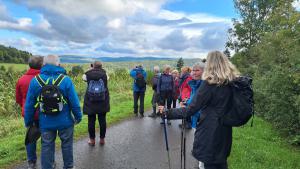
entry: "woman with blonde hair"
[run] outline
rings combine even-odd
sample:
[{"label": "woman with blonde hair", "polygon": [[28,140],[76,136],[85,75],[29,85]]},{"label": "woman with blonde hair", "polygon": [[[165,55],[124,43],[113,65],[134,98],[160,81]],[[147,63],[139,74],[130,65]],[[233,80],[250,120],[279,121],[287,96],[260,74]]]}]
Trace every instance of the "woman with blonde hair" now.
[{"label": "woman with blonde hair", "polygon": [[238,77],[239,77],[239,72],[224,54],[218,51],[213,51],[208,54],[207,59],[202,78],[203,82],[192,100],[191,104],[186,107],[168,110],[163,112],[163,107],[159,107],[159,110],[164,113],[168,119],[179,119],[189,117],[201,110],[202,112],[195,133],[192,153],[195,158],[200,162],[204,163],[204,169],[227,169],[227,159],[230,154],[232,142],[232,127],[226,126],[220,123],[223,116],[231,105],[231,101],[232,92],[229,83]]}]

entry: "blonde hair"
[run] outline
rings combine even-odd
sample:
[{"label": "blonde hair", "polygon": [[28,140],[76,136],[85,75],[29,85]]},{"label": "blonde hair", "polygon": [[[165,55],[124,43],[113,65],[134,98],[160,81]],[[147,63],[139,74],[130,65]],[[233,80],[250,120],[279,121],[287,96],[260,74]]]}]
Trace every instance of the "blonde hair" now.
[{"label": "blonde hair", "polygon": [[239,76],[241,74],[240,73],[236,68],[229,60],[224,54],[219,51],[211,51],[213,52],[209,52],[207,56],[206,63],[203,74],[202,78],[208,82],[210,84],[215,84],[220,85],[228,83],[228,82],[233,80]]},{"label": "blonde hair", "polygon": [[176,69],[171,72],[173,74],[179,74],[178,69],[177,71]]},{"label": "blonde hair", "polygon": [[191,73],[191,68],[187,66],[185,66],[181,68],[181,72],[186,73]]},{"label": "blonde hair", "polygon": [[164,65],[163,70],[163,72],[167,72],[166,71],[170,72],[171,70],[171,66],[169,65]]}]

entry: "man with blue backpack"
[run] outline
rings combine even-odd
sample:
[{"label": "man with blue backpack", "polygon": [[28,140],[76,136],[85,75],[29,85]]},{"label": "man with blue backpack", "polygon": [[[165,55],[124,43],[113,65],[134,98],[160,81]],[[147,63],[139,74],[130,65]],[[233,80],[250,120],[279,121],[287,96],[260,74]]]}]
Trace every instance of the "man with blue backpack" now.
[{"label": "man with blue backpack", "polygon": [[58,133],[61,141],[61,148],[63,160],[63,169],[74,169],[73,152],[73,140],[74,124],[81,122],[82,116],[79,100],[73,84],[71,80],[66,74],[66,70],[60,66],[59,56],[53,55],[49,55],[44,58],[44,65],[41,70],[39,75],[35,76],[31,81],[29,87],[26,99],[25,108],[25,114],[24,118],[26,127],[31,126],[34,121],[34,115],[38,107],[39,109],[39,125],[41,133],[41,137],[42,141],[41,146],[41,169],[50,169],[54,168],[55,141]]},{"label": "man with blue backpack", "polygon": [[137,65],[135,68],[130,71],[130,76],[134,79],[133,88],[134,106],[134,112],[135,116],[138,116],[138,100],[140,100],[139,113],[141,117],[144,117],[144,100],[146,88],[146,80],[147,74],[145,70],[143,69],[142,65]]},{"label": "man with blue backpack", "polygon": [[88,115],[88,125],[89,139],[88,143],[91,147],[95,145],[95,127],[96,115],[98,116],[98,120],[100,128],[100,142],[99,140],[100,145],[104,145],[105,143],[106,127],[106,113],[110,111],[110,100],[107,81],[108,77],[105,70],[102,68],[102,64],[100,61],[96,61],[92,64],[91,65],[91,69],[86,72],[83,76],[83,80],[87,82],[87,88],[84,100],[83,111],[83,113]]}]

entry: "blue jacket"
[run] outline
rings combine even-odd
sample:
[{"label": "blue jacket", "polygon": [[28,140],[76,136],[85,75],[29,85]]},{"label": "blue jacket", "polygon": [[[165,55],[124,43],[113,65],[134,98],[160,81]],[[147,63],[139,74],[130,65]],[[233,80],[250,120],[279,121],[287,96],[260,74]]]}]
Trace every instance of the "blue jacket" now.
[{"label": "blue jacket", "polygon": [[[197,91],[197,90],[200,86],[202,82],[202,80],[193,80],[195,79],[191,80],[188,83],[188,84],[191,88],[192,90],[190,95],[190,99],[187,101],[187,105],[189,105],[192,101],[193,97]],[[197,122],[200,117],[201,111],[199,111],[192,116],[191,117],[192,123],[191,121],[192,125],[192,128],[196,128]]]},{"label": "blue jacket", "polygon": [[[135,80],[137,77],[137,72],[140,71],[142,72],[140,73],[142,73],[145,80],[146,80],[147,76],[147,75],[146,71],[141,68],[134,68],[136,69],[132,69],[130,72],[130,76]],[[141,89],[137,86],[135,82],[133,82],[133,91],[136,92],[145,92],[146,90],[146,86],[145,88],[141,88]]]},{"label": "blue jacket", "polygon": [[[64,104],[63,109],[59,114],[54,116],[48,115],[42,114],[44,113],[39,112],[39,123],[41,131],[59,130],[71,127],[75,122],[79,123],[81,121],[82,117],[79,100],[73,84],[70,78],[66,76],[62,81],[59,86],[59,88],[65,99],[67,100],[68,104]],[[24,118],[25,122],[25,126],[28,127],[32,123],[34,119],[35,107],[34,107],[37,102],[37,98],[41,91],[41,87],[38,82],[36,78],[33,78],[30,83],[26,99],[25,108],[25,114]],[[60,74],[66,74],[66,70],[62,67],[51,65],[46,65],[42,67],[40,74],[41,78],[45,81],[49,78],[51,78],[49,83],[53,83],[51,79],[56,79]],[[72,115],[71,113],[72,110]]]}]

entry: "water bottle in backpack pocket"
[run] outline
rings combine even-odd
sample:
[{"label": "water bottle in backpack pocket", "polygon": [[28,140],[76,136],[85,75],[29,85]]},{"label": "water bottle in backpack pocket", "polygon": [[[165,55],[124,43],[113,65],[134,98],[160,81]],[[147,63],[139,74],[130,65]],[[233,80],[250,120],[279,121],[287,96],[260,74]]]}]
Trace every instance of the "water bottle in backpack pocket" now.
[{"label": "water bottle in backpack pocket", "polygon": [[106,89],[104,83],[102,79],[98,79],[100,80],[90,80],[89,85],[88,83],[87,96],[89,101],[93,102],[104,101],[105,99],[105,95]]}]

